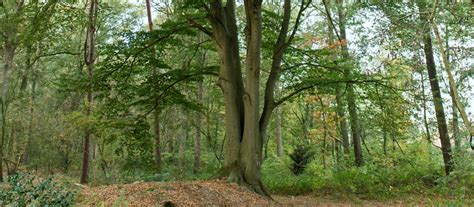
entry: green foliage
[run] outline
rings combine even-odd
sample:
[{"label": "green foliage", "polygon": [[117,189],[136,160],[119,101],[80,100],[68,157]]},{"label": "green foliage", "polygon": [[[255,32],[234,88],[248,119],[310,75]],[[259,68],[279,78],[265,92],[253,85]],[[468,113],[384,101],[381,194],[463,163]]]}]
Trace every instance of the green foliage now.
[{"label": "green foliage", "polygon": [[273,158],[268,158],[264,163],[262,169],[263,181],[265,185],[270,191],[275,193],[295,195],[306,193],[313,191],[313,187],[314,177],[308,176],[305,174],[299,176],[295,176],[295,175],[285,162],[281,160]]},{"label": "green foliage", "polygon": [[[402,160],[391,160],[377,164],[369,163],[362,167],[345,166],[344,157],[340,161],[341,164],[333,167],[323,167],[317,159],[308,164],[303,173],[297,176],[291,172],[292,161],[286,158],[282,160],[271,158],[265,160],[262,169],[263,181],[270,191],[275,193],[297,195],[311,192],[315,193],[319,192],[349,195],[355,195],[359,198],[382,200],[411,195],[416,194],[439,195],[448,198],[461,201],[472,197],[474,182],[474,164],[466,157],[460,158],[457,162],[457,167],[450,176],[444,176],[442,166],[439,162],[439,160],[427,159],[423,157],[412,159],[416,167]],[[394,166],[393,163],[399,163]]]},{"label": "green foliage", "polygon": [[[182,180],[194,180],[207,179],[215,174],[219,167],[219,163],[213,155],[205,153],[201,158],[201,172],[194,172],[192,167],[183,167],[186,166],[191,166],[194,158],[191,151],[187,150],[184,157],[178,158],[176,154],[172,154],[168,153],[163,154],[164,162],[161,169],[157,170],[153,168],[126,168],[122,173],[121,177],[122,181],[127,183],[136,181],[155,182],[162,182]],[[177,159],[166,159],[171,156],[177,157]]]},{"label": "green foliage", "polygon": [[300,144],[295,148],[293,152],[289,155],[292,161],[292,169],[291,167],[292,172],[296,175],[300,175],[311,161],[314,157],[315,153],[311,148],[310,146],[306,145],[302,145]]},{"label": "green foliage", "polygon": [[26,174],[16,174],[8,177],[8,183],[9,185],[7,189],[0,189],[0,205],[17,206],[21,207],[26,206],[69,206],[73,204],[75,195],[75,191],[72,191],[64,186],[61,185],[52,180],[52,178],[42,179],[38,178],[38,177]]}]

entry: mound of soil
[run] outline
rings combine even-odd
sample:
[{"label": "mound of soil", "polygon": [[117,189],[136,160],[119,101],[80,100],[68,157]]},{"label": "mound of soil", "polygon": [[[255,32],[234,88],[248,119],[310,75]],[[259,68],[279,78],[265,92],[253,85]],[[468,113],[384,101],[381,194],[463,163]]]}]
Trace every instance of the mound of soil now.
[{"label": "mound of soil", "polygon": [[[187,181],[165,182],[138,182],[130,184],[125,184],[91,187],[79,185],[82,189],[78,199],[78,206],[172,206],[326,206],[330,207],[335,206],[422,206],[431,206],[435,204],[445,204],[452,203],[450,198],[444,198],[434,195],[426,197],[423,195],[413,195],[413,197],[397,197],[390,200],[383,201],[371,200],[364,200],[355,195],[346,197],[335,193],[326,193],[322,192],[296,196],[278,195],[272,195],[273,199],[268,198],[254,193],[245,188],[233,183],[228,183],[223,180],[213,180],[209,181]],[[465,204],[473,204],[473,200],[466,201]]]},{"label": "mound of soil", "polygon": [[168,204],[172,204],[176,206],[202,205],[207,206],[212,205],[216,205],[220,206],[225,205],[239,206],[243,205],[260,206],[279,205],[276,202],[267,198],[256,194],[243,187],[220,180],[214,180],[210,181],[191,181],[169,182],[142,182],[130,184],[114,185],[84,188],[79,198],[81,206],[84,205],[94,206],[101,205],[109,206],[116,205],[121,206],[125,205],[130,206],[154,206]]}]

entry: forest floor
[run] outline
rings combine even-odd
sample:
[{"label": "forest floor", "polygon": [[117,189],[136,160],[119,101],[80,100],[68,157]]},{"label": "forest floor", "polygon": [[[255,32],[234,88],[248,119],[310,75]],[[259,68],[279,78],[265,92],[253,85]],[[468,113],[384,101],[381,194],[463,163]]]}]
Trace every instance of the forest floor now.
[{"label": "forest floor", "polygon": [[446,204],[446,198],[429,198],[422,195],[415,195],[412,197],[399,197],[394,200],[382,201],[370,200],[366,200],[353,196],[337,195],[330,193],[302,195],[298,196],[273,195],[273,200],[256,194],[238,185],[219,180],[211,181],[188,181],[166,182],[138,182],[130,184],[102,186],[94,187],[84,187],[78,198],[78,206],[162,206],[166,204],[173,204],[175,206],[239,206],[397,206],[430,205]]}]

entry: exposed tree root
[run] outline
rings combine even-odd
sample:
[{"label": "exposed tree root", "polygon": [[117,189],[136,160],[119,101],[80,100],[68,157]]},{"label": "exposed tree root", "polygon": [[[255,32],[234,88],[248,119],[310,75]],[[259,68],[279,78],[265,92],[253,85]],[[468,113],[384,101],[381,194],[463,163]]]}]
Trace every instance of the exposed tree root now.
[{"label": "exposed tree root", "polygon": [[272,200],[274,200],[273,199],[263,184],[260,178],[256,179],[246,179],[242,171],[238,166],[234,164],[234,165],[226,167],[221,168],[215,175],[211,176],[210,180],[211,179],[225,179],[230,183],[235,183],[239,185],[243,186],[251,191],[263,196],[264,196]]}]

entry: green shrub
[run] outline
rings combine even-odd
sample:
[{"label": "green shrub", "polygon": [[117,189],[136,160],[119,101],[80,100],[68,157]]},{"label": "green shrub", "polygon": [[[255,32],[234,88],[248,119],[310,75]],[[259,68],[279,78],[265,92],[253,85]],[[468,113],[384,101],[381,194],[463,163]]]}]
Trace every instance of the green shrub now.
[{"label": "green shrub", "polygon": [[8,205],[9,206],[17,206],[21,207],[26,206],[69,206],[73,204],[75,192],[67,189],[67,188],[53,181],[52,178],[40,179],[38,177],[26,174],[16,174],[8,178],[8,185],[7,189],[0,189],[0,206]]},{"label": "green shrub", "polygon": [[313,160],[315,153],[309,146],[305,145],[298,145],[290,155],[290,157],[292,161],[292,171],[295,175],[299,175],[302,174],[307,165]]},{"label": "green shrub", "polygon": [[302,174],[296,177],[284,161],[278,159],[270,158],[264,161],[262,168],[262,177],[264,184],[270,192],[281,194],[296,195],[312,192],[314,189],[314,178],[306,174]]}]

